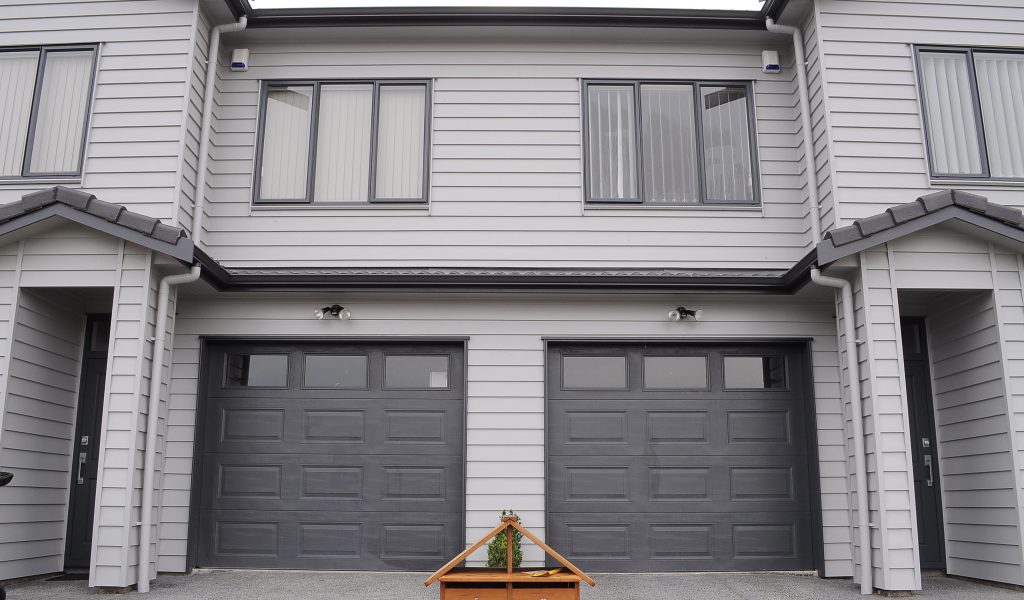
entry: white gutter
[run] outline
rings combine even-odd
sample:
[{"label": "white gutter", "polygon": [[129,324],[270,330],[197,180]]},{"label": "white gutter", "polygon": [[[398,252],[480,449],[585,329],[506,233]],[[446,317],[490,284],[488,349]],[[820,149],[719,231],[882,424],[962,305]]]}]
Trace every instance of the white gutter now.
[{"label": "white gutter", "polygon": [[211,127],[213,104],[221,34],[241,31],[245,29],[247,24],[247,16],[241,16],[237,23],[231,23],[219,25],[213,28],[207,51],[207,66],[201,124],[200,140],[196,184],[193,203],[192,239],[195,247],[199,248],[203,232],[203,223],[205,216],[205,197],[209,156],[210,135]]},{"label": "white gutter", "polygon": [[[838,289],[842,296],[847,363],[849,378],[848,396],[852,414],[857,507],[858,532],[860,551],[861,573],[860,588],[863,595],[873,594],[873,577],[870,532],[870,518],[868,496],[866,458],[864,443],[863,414],[860,392],[860,374],[854,315],[854,298],[850,282],[844,279],[824,276],[816,266],[811,271],[811,280],[818,285]],[[803,137],[805,171],[807,175],[808,194],[813,242],[816,246],[822,238],[820,218],[820,201],[812,131],[805,47],[801,30],[793,26],[776,24],[772,18],[765,18],[766,28],[769,32],[790,35],[793,41],[794,57],[797,73],[800,114]]]},{"label": "white gutter", "polygon": [[798,89],[800,108],[800,114],[803,136],[805,170],[807,175],[808,195],[810,207],[811,228],[813,243],[817,244],[821,239],[820,209],[819,186],[815,161],[813,135],[810,113],[807,70],[804,45],[801,30],[796,27],[776,24],[772,18],[765,18],[766,27],[769,32],[792,35],[798,82]]},{"label": "white gutter", "polygon": [[160,281],[155,325],[156,329],[152,355],[149,392],[141,509],[137,588],[139,593],[149,592],[150,550],[153,522],[153,498],[155,486],[155,469],[160,401],[163,373],[163,363],[170,290],[171,286],[194,282],[200,277],[200,266],[194,265],[188,273],[166,276]]},{"label": "white gutter", "polygon": [[861,593],[867,595],[873,594],[869,510],[865,449],[863,426],[863,412],[860,391],[860,374],[854,311],[854,298],[851,284],[847,280],[822,275],[817,267],[811,270],[811,279],[816,284],[840,290],[842,298],[848,374],[848,391],[853,432],[856,486],[857,490],[858,525],[861,565]]}]

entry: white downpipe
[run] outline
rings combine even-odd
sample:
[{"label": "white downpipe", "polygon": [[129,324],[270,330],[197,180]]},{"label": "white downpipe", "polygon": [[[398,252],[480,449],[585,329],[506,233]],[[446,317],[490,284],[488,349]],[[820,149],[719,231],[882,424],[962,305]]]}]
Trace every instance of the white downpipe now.
[{"label": "white downpipe", "polygon": [[145,593],[149,591],[149,581],[150,547],[152,538],[153,514],[153,498],[155,486],[155,470],[159,413],[163,371],[163,356],[166,343],[166,326],[171,286],[195,282],[200,276],[200,266],[194,265],[188,273],[164,277],[160,282],[158,298],[149,392],[141,509],[137,588],[138,592]]},{"label": "white downpipe", "polygon": [[810,115],[810,104],[808,86],[807,68],[803,38],[800,29],[796,27],[776,24],[772,18],[766,18],[766,27],[769,32],[792,35],[797,73],[801,123],[803,134],[804,160],[807,177],[808,193],[813,243],[817,244],[821,239],[820,207],[819,186],[815,161],[812,125]]},{"label": "white downpipe", "polygon": [[205,194],[209,156],[210,135],[214,94],[221,34],[241,31],[245,29],[247,24],[247,16],[241,16],[237,23],[231,23],[219,25],[213,28],[207,51],[207,66],[201,122],[200,140],[196,184],[193,203],[192,239],[194,244],[198,249],[203,233],[203,223],[205,215]]},{"label": "white downpipe", "polygon": [[870,526],[865,447],[864,448],[863,412],[860,391],[860,373],[857,346],[852,285],[845,279],[823,276],[817,268],[812,268],[811,279],[816,284],[840,290],[843,304],[844,334],[846,341],[846,348],[849,385],[848,390],[853,433],[856,484],[857,488],[858,525],[861,567],[861,576],[860,585],[862,594],[869,595],[873,593],[873,577],[871,555]]}]

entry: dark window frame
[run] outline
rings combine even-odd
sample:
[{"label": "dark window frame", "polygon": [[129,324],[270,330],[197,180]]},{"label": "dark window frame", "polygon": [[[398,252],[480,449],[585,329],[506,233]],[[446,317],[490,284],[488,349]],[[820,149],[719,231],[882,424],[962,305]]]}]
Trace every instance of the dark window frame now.
[{"label": "dark window frame", "polygon": [[[749,80],[647,79],[583,79],[581,97],[583,140],[583,170],[585,203],[593,205],[615,205],[646,206],[660,208],[677,208],[709,206],[761,206],[761,189],[753,82]],[[699,203],[656,203],[644,201],[643,148],[641,89],[643,85],[689,85],[693,87],[694,101],[694,123],[696,146]],[[723,200],[709,199],[707,193],[703,122],[703,111],[699,100],[701,87],[742,87],[746,93],[748,130],[750,151],[752,200]],[[589,88],[593,85],[633,87],[635,151],[634,163],[637,179],[637,196],[633,198],[595,198],[591,191],[590,170]]]},{"label": "dark window frame", "polygon": [[[0,176],[0,181],[6,181],[27,179],[76,178],[82,176],[86,150],[86,145],[91,127],[93,103],[95,99],[95,93],[99,48],[98,44],[72,44],[70,45],[43,45],[0,48],[0,53],[38,52],[36,71],[28,128],[26,134],[25,147],[22,159],[21,174]],[[72,171],[50,172],[31,172],[33,144],[36,131],[47,57],[50,53],[71,52],[88,51],[92,53],[92,57],[85,109],[85,116],[81,138],[77,168]]]},{"label": "dark window frame", "polygon": [[[287,205],[363,207],[375,205],[411,204],[420,205],[427,203],[430,183],[430,174],[433,91],[431,79],[293,79],[265,80],[261,81],[258,117],[258,130],[256,142],[255,167],[253,171],[253,204],[262,206]],[[367,201],[328,202],[315,202],[316,157],[320,106],[320,88],[325,85],[372,85],[370,146]],[[381,198],[376,196],[377,159],[376,154],[379,123],[380,87],[421,85],[424,89],[424,131],[422,177],[420,198]],[[269,90],[277,88],[285,88],[292,86],[312,86],[310,125],[308,144],[305,194],[303,198],[285,199],[265,199],[261,197],[263,154],[266,129],[266,116]]]},{"label": "dark window frame", "polygon": [[[925,137],[927,161],[929,171],[928,175],[932,180],[969,181],[1020,182],[1024,181],[1024,177],[993,177],[991,173],[984,118],[982,114],[979,85],[974,58],[975,53],[992,54],[1024,55],[1024,49],[1002,48],[991,48],[976,46],[952,46],[914,45],[914,57],[916,73],[917,92]],[[978,140],[982,174],[938,174],[932,152],[933,144],[927,102],[924,96],[924,83],[921,65],[921,54],[951,54],[965,56],[971,87],[970,91],[976,132]]]}]

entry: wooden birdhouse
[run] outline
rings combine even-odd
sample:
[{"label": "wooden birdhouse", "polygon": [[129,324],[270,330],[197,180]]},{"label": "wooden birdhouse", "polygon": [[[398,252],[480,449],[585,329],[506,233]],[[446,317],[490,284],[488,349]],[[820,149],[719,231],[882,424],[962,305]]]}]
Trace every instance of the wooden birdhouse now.
[{"label": "wooden birdhouse", "polygon": [[[440,600],[580,600],[580,582],[595,586],[596,582],[520,524],[516,515],[502,515],[501,523],[426,579],[424,583],[428,586],[436,582],[440,582]],[[513,533],[517,530],[542,549],[563,567],[554,569],[539,569],[513,567]],[[507,535],[506,568],[459,567],[471,554],[486,544],[503,530]]]}]

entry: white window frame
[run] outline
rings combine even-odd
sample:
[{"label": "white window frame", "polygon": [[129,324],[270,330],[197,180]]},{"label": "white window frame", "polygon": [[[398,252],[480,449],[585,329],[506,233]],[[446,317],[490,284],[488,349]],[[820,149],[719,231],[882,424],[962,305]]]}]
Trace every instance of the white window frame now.
[{"label": "white window frame", "polygon": [[[585,204],[592,206],[609,205],[621,205],[663,208],[684,208],[710,206],[728,206],[755,207],[761,205],[761,188],[759,170],[758,145],[755,110],[755,101],[752,81],[746,80],[606,79],[583,79],[582,84],[581,102],[583,135],[583,168]],[[696,146],[699,203],[661,203],[645,202],[643,180],[641,86],[652,85],[693,85],[695,97],[694,106],[694,123]],[[742,87],[746,92],[748,128],[750,151],[752,196],[750,200],[716,200],[708,198],[705,171],[703,113],[698,100],[701,88],[706,86]],[[596,198],[592,195],[590,172],[590,137],[588,111],[590,94],[589,89],[591,85],[629,86],[633,87],[635,146],[634,166],[637,174],[637,194],[635,198]]]},{"label": "white window frame", "polygon": [[[91,125],[92,111],[96,81],[96,68],[99,54],[97,45],[88,44],[86,45],[64,45],[9,47],[0,48],[0,53],[38,52],[36,76],[34,84],[29,126],[26,135],[25,147],[20,175],[0,176],[0,181],[18,180],[32,178],[38,179],[59,178],[81,178],[85,155],[86,144]],[[85,109],[86,113],[80,143],[79,161],[75,170],[63,172],[31,172],[32,152],[36,129],[46,64],[46,56],[50,53],[69,52],[71,51],[92,51],[92,62]]]},{"label": "white window frame", "polygon": [[[1024,55],[1024,49],[991,48],[966,46],[937,46],[923,45],[914,47],[915,66],[917,73],[918,97],[926,144],[927,163],[930,178],[935,181],[962,181],[1024,183],[1024,177],[995,177],[991,175],[988,147],[985,134],[985,125],[982,111],[978,81],[974,56],[975,52],[991,54]],[[937,174],[932,151],[932,133],[929,125],[928,108],[924,93],[924,83],[921,62],[921,53],[940,53],[960,55],[966,57],[968,75],[971,86],[970,90],[982,170],[982,174]]]},{"label": "white window frame", "polygon": [[[258,130],[253,183],[253,204],[261,206],[286,205],[299,205],[364,207],[383,204],[387,205],[406,204],[422,205],[428,202],[431,151],[432,93],[432,81],[427,79],[290,79],[286,80],[264,80],[261,85]],[[350,202],[315,202],[316,157],[320,106],[320,91],[322,86],[339,85],[361,85],[373,86],[370,141],[370,164],[368,178],[367,201]],[[377,161],[376,152],[379,118],[380,90],[382,86],[403,86],[423,86],[425,95],[424,105],[423,172],[420,198],[386,198],[376,197],[376,177]],[[262,174],[268,95],[271,89],[285,88],[290,86],[308,86],[313,88],[307,158],[306,184],[304,197],[291,199],[261,198]]]}]

